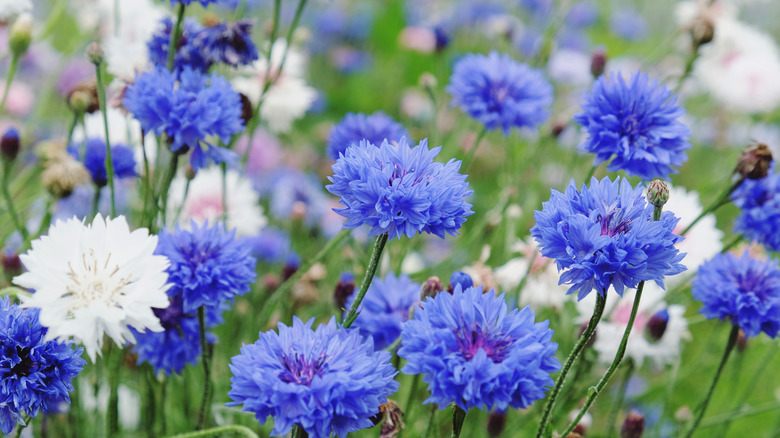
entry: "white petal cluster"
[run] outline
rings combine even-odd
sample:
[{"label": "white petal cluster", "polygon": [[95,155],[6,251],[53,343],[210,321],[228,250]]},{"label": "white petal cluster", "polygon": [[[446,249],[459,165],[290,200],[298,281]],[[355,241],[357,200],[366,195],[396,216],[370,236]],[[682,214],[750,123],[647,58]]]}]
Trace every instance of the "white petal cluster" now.
[{"label": "white petal cluster", "polygon": [[[513,258],[501,267],[495,269],[494,276],[501,289],[508,292],[516,289],[528,272],[526,281],[519,295],[519,308],[528,305],[533,309],[537,310],[548,307],[557,309],[561,309],[570,298],[567,294],[568,287],[559,285],[560,276],[553,260],[540,255],[533,242],[524,242],[520,241],[514,247],[515,251],[523,253],[523,257]],[[529,261],[532,265],[529,271]]]},{"label": "white petal cluster", "polygon": [[32,11],[32,0],[0,0],[0,21],[10,20],[12,18],[23,13],[28,13]]}]

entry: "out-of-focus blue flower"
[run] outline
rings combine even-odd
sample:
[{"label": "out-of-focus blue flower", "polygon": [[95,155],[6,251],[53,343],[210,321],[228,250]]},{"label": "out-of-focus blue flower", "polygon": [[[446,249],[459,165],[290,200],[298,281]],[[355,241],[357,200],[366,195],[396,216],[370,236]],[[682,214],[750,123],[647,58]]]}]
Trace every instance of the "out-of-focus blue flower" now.
[{"label": "out-of-focus blue flower", "polygon": [[739,207],[741,211],[735,222],[734,231],[762,244],[772,251],[780,251],[780,205],[780,175],[775,171],[776,167],[773,162],[766,177],[758,180],[747,179],[732,193],[731,198],[735,205]]},{"label": "out-of-focus blue flower", "polygon": [[[185,19],[182,26],[182,32],[174,58],[174,69],[180,70],[186,67],[206,73],[211,66],[211,62],[205,57],[198,42],[200,34],[203,30],[203,26],[193,19]],[[166,68],[167,64],[170,36],[174,25],[171,17],[165,17],[160,21],[158,29],[153,33],[147,44],[150,62],[157,67]]]},{"label": "out-of-focus blue flower", "polygon": [[606,75],[602,75],[595,82],[590,93],[586,93],[582,105],[583,112],[575,116],[574,120],[580,124],[588,134],[586,142],[580,146],[581,150],[596,154],[595,166],[614,157],[607,169],[611,172],[623,170],[630,176],[638,176],[644,179],[665,178],[671,173],[678,173],[671,166],[680,167],[687,159],[686,150],[691,148],[688,138],[691,132],[679,119],[686,112],[677,102],[671,91],[657,81],[650,81],[648,75],[641,72],[634,73],[628,82],[617,72]]},{"label": "out-of-focus blue flower", "polygon": [[460,285],[463,290],[473,286],[473,281],[472,277],[468,274],[464,272],[460,271],[454,271],[450,278],[450,285],[453,289],[457,286]]},{"label": "out-of-focus blue flower", "polygon": [[218,163],[235,160],[235,153],[227,149],[205,142],[207,137],[216,136],[225,144],[229,143],[232,136],[245,128],[241,117],[242,109],[241,99],[225,78],[215,73],[208,77],[186,67],[177,75],[157,66],[154,70],[136,76],[135,82],[128,87],[123,101],[124,105],[140,123],[144,131],[168,136],[171,151],[180,152],[193,148],[190,162],[193,168],[197,170],[204,166],[208,160]]},{"label": "out-of-focus blue flower", "polygon": [[[353,327],[359,329],[363,336],[372,337],[376,349],[383,349],[397,340],[401,333],[402,323],[408,320],[410,308],[420,300],[420,293],[421,285],[411,280],[408,275],[403,274],[398,277],[391,272],[384,279],[374,278],[363,300],[360,305],[358,318],[354,321]],[[351,294],[347,300],[345,308],[350,310],[355,298],[355,294]]]},{"label": "out-of-focus blue flower", "polygon": [[188,313],[196,311],[199,307],[218,308],[223,302],[231,301],[235,295],[241,295],[249,291],[256,278],[256,259],[250,255],[251,248],[244,239],[235,239],[235,231],[227,232],[220,223],[209,228],[208,223],[200,227],[193,221],[190,230],[181,229],[177,224],[175,231],[163,230],[158,236],[158,245],[154,254],[164,255],[169,259],[170,265],[167,271],[169,276],[168,282],[175,288],[181,289],[183,312]]},{"label": "out-of-focus blue flower", "polygon": [[232,374],[229,406],[243,405],[243,411],[253,412],[262,425],[270,415],[275,419],[272,435],[286,435],[297,423],[313,438],[326,438],[334,434],[342,438],[351,432],[373,426],[370,418],[379,412],[379,407],[400,385],[393,379],[397,373],[390,363],[390,352],[375,351],[372,340],[362,338],[357,330],[338,327],[333,318],[326,324],[319,325],[315,331],[311,329],[314,318],[305,323],[294,315],[292,328],[279,323],[277,332],[272,331],[261,333],[258,342],[242,346],[240,354],[232,358],[230,369]]},{"label": "out-of-focus blue flower", "polygon": [[[82,220],[90,220],[94,217],[93,206],[96,189],[101,191],[98,204],[98,212],[106,217],[110,215],[111,209],[111,191],[108,186],[98,187],[92,184],[82,184],[75,187],[73,191],[68,197],[57,200],[54,213],[52,217],[52,224],[59,220],[65,221],[75,216]],[[137,189],[134,179],[120,179],[115,181],[115,204],[117,214],[127,214],[129,208]]]},{"label": "out-of-focus blue flower", "polygon": [[541,72],[514,60],[511,56],[493,51],[489,55],[469,54],[460,59],[456,64],[446,90],[453,98],[451,105],[460,107],[462,111],[483,124],[489,131],[501,127],[506,136],[513,127],[526,127],[533,128],[545,121],[549,114],[549,108],[553,101],[553,88]]},{"label": "out-of-focus blue flower", "polygon": [[217,3],[221,1],[222,0],[170,0],[170,2],[171,6],[175,6],[179,4],[189,5],[195,1],[199,2],[204,8],[208,6],[209,4],[213,3]]},{"label": "out-of-focus blue flower", "polygon": [[603,296],[611,285],[621,297],[625,288],[636,288],[641,281],[654,281],[663,288],[663,277],[683,272],[686,268],[680,263],[684,256],[674,245],[683,238],[672,233],[679,219],[671,212],[663,211],[660,221],[652,221],[654,207],[646,201],[642,187],[633,188],[628,180],[618,177],[613,183],[607,176],[599,182],[594,176],[588,188],[584,185],[578,191],[573,180],[564,193],[553,190],[549,201],[543,203],[543,211],[535,211],[536,225],[531,229],[531,233],[538,243],[543,256],[555,259],[559,271],[566,271],[561,275],[560,284],[571,284],[569,293],[577,291],[580,301],[594,289]]},{"label": "out-of-focus blue flower", "polygon": [[543,20],[547,19],[552,11],[553,5],[553,0],[519,0],[520,6],[530,13],[535,19],[539,20]]},{"label": "out-of-focus blue flower", "polygon": [[[73,143],[68,146],[67,150],[73,157],[82,162],[89,172],[93,181],[98,187],[104,187],[107,183],[107,174],[105,166],[106,150],[106,144],[105,140],[98,138],[90,138],[87,142],[83,157],[80,153],[80,145]],[[115,178],[126,178],[135,177],[137,174],[135,170],[136,164],[134,154],[131,148],[120,144],[116,144],[111,146],[113,169]]]},{"label": "out-of-focus blue flower", "polygon": [[291,243],[289,235],[284,231],[271,227],[264,227],[257,236],[249,237],[245,238],[251,246],[253,255],[259,260],[268,263],[280,263],[286,260],[291,250]]},{"label": "out-of-focus blue flower", "polygon": [[373,60],[371,54],[366,51],[346,46],[341,46],[334,49],[331,53],[330,58],[333,65],[342,73],[355,73],[367,69],[372,64]]},{"label": "out-of-focus blue flower", "polygon": [[325,188],[339,198],[344,207],[333,210],[348,219],[343,228],[351,229],[364,224],[371,226],[370,235],[388,234],[390,238],[411,237],[423,231],[444,238],[445,234],[456,235],[468,216],[472,214],[471,205],[464,199],[473,192],[467,188],[466,176],[459,173],[461,162],[452,159],[445,164],[432,161],[442,148],[427,149],[427,140],[423,140],[415,147],[410,147],[404,137],[397,145],[384,141],[378,148],[364,140],[359,145],[349,147],[333,166],[334,175],[328,178],[332,183]]},{"label": "out-of-focus blue flower", "polygon": [[583,1],[580,1],[572,5],[566,16],[566,24],[570,25],[574,27],[582,28],[590,26],[596,22],[598,18],[598,7],[594,2],[587,0]]},{"label": "out-of-focus blue flower", "polygon": [[74,390],[71,381],[79,374],[86,362],[81,357],[84,348],[74,349],[66,343],[45,340],[47,329],[40,324],[38,319],[39,309],[24,309],[12,304],[7,296],[0,299],[0,377],[0,431],[9,435],[17,423],[23,426],[25,414],[35,418],[39,412],[55,411],[60,402],[70,403],[69,392]]},{"label": "out-of-focus blue flower", "polygon": [[407,374],[421,374],[431,394],[425,403],[437,403],[442,410],[451,402],[467,411],[471,408],[505,410],[509,408],[525,408],[544,397],[545,391],[554,384],[550,374],[560,370],[560,364],[555,355],[557,344],[550,341],[554,332],[548,328],[549,322],[534,323],[535,316],[530,307],[509,311],[503,295],[497,296],[492,290],[486,293],[479,287],[463,290],[457,285],[452,294],[440,293],[422,302],[421,307],[415,310],[414,318],[404,323],[401,344],[398,354],[408,361],[401,371]]},{"label": "out-of-focus blue flower", "polygon": [[639,13],[632,9],[622,8],[613,12],[610,21],[610,28],[614,34],[627,40],[634,41],[638,41],[646,38],[649,32],[649,27],[646,20]]},{"label": "out-of-focus blue flower", "polygon": [[308,227],[316,227],[327,213],[329,198],[323,190],[321,180],[314,174],[306,173],[296,168],[282,168],[268,175],[264,174],[253,180],[255,187],[261,195],[270,197],[270,210],[273,216],[278,219],[288,219],[300,216]]},{"label": "out-of-focus blue flower", "polygon": [[350,146],[359,144],[361,140],[365,140],[374,145],[380,145],[385,139],[396,144],[404,137],[409,138],[409,133],[403,126],[384,113],[380,111],[370,115],[349,113],[337,124],[331,128],[326,151],[329,158],[335,161]]},{"label": "out-of-focus blue flower", "polygon": [[253,25],[250,21],[240,20],[233,23],[224,22],[204,28],[197,36],[197,43],[206,59],[212,63],[222,63],[236,67],[244,65],[248,65],[257,60],[259,56],[256,47],[251,38],[251,33]]},{"label": "out-of-focus blue flower", "polygon": [[780,328],[780,271],[777,260],[756,260],[745,252],[741,258],[729,253],[716,255],[713,259],[700,266],[696,277],[693,281],[692,295],[703,305],[699,312],[708,318],[729,319],[745,332],[746,336],[751,337],[758,335],[761,331],[774,338]]}]

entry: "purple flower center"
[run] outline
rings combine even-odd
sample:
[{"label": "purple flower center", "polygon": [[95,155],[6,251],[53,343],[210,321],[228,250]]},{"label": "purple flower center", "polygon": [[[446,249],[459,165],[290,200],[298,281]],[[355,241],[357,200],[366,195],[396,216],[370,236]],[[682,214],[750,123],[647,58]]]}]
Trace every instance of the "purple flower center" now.
[{"label": "purple flower center", "polygon": [[467,360],[471,360],[477,353],[480,349],[485,351],[488,357],[495,363],[501,362],[506,356],[508,352],[508,348],[513,343],[513,339],[507,337],[502,334],[492,334],[482,329],[478,326],[474,326],[470,331],[464,328],[455,333],[458,349]]},{"label": "purple flower center", "polygon": [[161,309],[155,308],[152,309],[155,316],[159,319],[162,326],[166,331],[180,326],[181,319],[185,316],[183,312],[183,303],[181,295],[177,295],[171,299],[169,306],[166,308]]},{"label": "purple flower center", "polygon": [[764,279],[763,275],[750,271],[749,271],[744,274],[737,273],[733,273],[737,279],[737,283],[739,290],[742,294],[752,294],[758,297],[763,303],[764,299],[764,292],[767,288],[762,285]]},{"label": "purple flower center", "polygon": [[626,220],[622,219],[622,212],[616,215],[616,211],[614,211],[603,217],[600,213],[596,219],[601,223],[601,235],[607,235],[610,237],[628,232],[630,229],[631,219]]},{"label": "purple flower center", "polygon": [[630,143],[633,144],[633,137],[640,135],[642,134],[639,130],[639,122],[634,114],[628,116],[622,121],[622,125],[621,127],[623,135],[631,136]]},{"label": "purple flower center", "polygon": [[309,359],[295,353],[292,358],[288,356],[282,356],[281,362],[284,367],[284,371],[280,374],[279,378],[283,381],[289,383],[295,383],[301,385],[310,386],[311,382],[315,376],[322,376],[326,368],[325,366],[327,358],[324,352],[317,357]]},{"label": "purple flower center", "polygon": [[17,346],[17,353],[21,361],[11,369],[11,373],[19,377],[25,377],[31,374],[38,365],[38,363],[33,361],[30,357],[29,353],[31,348],[27,347],[21,348]]}]

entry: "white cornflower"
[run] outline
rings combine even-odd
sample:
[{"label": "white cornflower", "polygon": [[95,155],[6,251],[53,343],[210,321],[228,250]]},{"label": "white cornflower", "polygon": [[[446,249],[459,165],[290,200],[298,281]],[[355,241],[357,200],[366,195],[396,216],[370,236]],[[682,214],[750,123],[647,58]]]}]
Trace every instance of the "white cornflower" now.
[{"label": "white cornflower", "polygon": [[147,230],[142,228],[131,232],[125,218],[121,216],[114,219],[104,218],[98,213],[91,225],[86,225],[74,217],[66,221],[58,221],[50,227],[48,234],[31,242],[32,249],[19,257],[27,271],[13,280],[16,285],[34,290],[31,296],[23,299],[24,307],[40,308],[40,322],[48,328],[47,340],[72,338],[83,345],[93,363],[103,344],[103,335],[106,334],[120,346],[135,340],[131,327],[139,332],[164,330],[151,308],[166,308],[169,303],[166,291],[168,258],[154,254],[158,237],[149,235]]},{"label": "white cornflower", "polygon": [[32,11],[32,4],[31,0],[0,0],[0,21],[5,20],[9,20],[15,16],[24,13],[28,13]]},{"label": "white cornflower", "polygon": [[[174,221],[187,230],[193,220],[200,225],[207,221],[212,224],[222,219],[223,208],[222,172],[219,167],[210,167],[199,171],[189,185],[186,198],[182,204],[187,181],[184,176],[177,177],[173,182],[170,189],[167,216],[172,225]],[[248,236],[257,235],[267,222],[259,202],[259,195],[252,187],[251,182],[234,170],[228,170],[226,175],[227,209],[227,230],[236,229],[236,236]]]}]

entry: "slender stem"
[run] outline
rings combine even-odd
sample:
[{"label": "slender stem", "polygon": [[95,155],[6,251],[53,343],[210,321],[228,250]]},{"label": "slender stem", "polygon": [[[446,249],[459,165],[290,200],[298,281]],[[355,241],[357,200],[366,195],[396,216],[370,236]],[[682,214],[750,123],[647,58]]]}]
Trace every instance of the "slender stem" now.
[{"label": "slender stem", "polygon": [[[222,195],[221,203],[222,213],[221,218],[226,230],[228,229],[228,213],[227,190],[227,168],[226,163],[221,163],[221,197]],[[184,205],[184,199],[181,204]],[[186,198],[186,192],[185,195]]]},{"label": "slender stem", "polygon": [[675,95],[679,92],[683,85],[685,81],[692,73],[695,62],[699,55],[698,48],[695,48],[690,55],[686,60],[686,62],[683,73],[679,78],[671,96]]},{"label": "slender stem", "polygon": [[3,161],[2,165],[3,171],[1,187],[3,196],[6,204],[6,207],[10,215],[16,229],[21,233],[22,237],[25,242],[29,240],[29,235],[16,210],[9,190],[9,176],[12,163],[9,161]]},{"label": "slender stem", "polygon": [[300,425],[296,424],[295,426],[294,424],[291,434],[292,438],[308,438],[308,434]]},{"label": "slender stem", "polygon": [[8,72],[2,97],[0,100],[0,112],[4,110],[5,106],[5,103],[10,91],[11,85],[18,67],[19,57],[15,52],[12,56],[11,61]]},{"label": "slender stem", "polygon": [[515,289],[515,298],[517,302],[516,304],[519,308],[519,302],[520,296],[524,287],[528,280],[531,271],[533,267],[533,263],[536,259],[538,252],[534,251],[529,259],[528,266],[523,276]]},{"label": "slender stem", "polygon": [[454,404],[453,408],[453,412],[452,429],[451,438],[459,438],[461,434],[462,428],[466,415],[466,411]]},{"label": "slender stem", "polygon": [[111,147],[109,137],[109,133],[105,89],[103,84],[101,63],[96,63],[97,90],[100,108],[102,113],[105,133],[106,150],[105,165],[108,185],[110,189],[110,207],[111,217],[116,217],[115,193],[114,182],[114,170],[111,151]]},{"label": "slender stem", "polygon": [[607,438],[611,438],[616,427],[615,426],[617,416],[625,399],[625,395],[627,391],[629,381],[635,369],[634,362],[629,360],[626,370],[618,388],[618,399],[614,404],[607,425]]},{"label": "slender stem", "polygon": [[100,186],[95,185],[95,192],[93,196],[91,214],[93,218],[96,216],[99,210],[99,204],[101,196],[101,191],[102,191]]},{"label": "slender stem", "polygon": [[597,294],[594,312],[585,330],[579,338],[572,351],[569,355],[564,365],[546,405],[540,426],[536,436],[539,438],[550,435],[546,430],[557,398],[568,374],[574,362],[590,340],[604,311],[607,291],[605,289],[602,294]]},{"label": "slender stem", "polygon": [[197,430],[200,430],[207,426],[210,416],[210,412],[212,392],[212,387],[210,367],[211,355],[211,349],[206,339],[205,308],[202,306],[197,309],[199,328],[199,332],[202,363],[204,374],[204,391],[203,400],[200,409]]},{"label": "slender stem", "polygon": [[[738,409],[734,411],[709,418],[701,422],[701,428],[704,428],[725,423],[727,425],[734,420],[771,411],[780,409],[780,402],[776,401],[773,401],[756,406]],[[777,434],[771,436],[777,437],[780,433],[780,429],[776,428]]]},{"label": "slender stem", "polygon": [[142,128],[140,137],[142,151],[144,170],[144,174],[142,179],[143,195],[142,213],[144,224],[145,222],[150,229],[154,220],[154,215],[150,213],[150,201],[154,198],[152,184],[152,176],[150,172],[150,168],[149,159],[146,150],[145,133]]},{"label": "slender stem", "polygon": [[694,221],[685,228],[680,235],[684,236],[691,229],[704,217],[708,214],[714,211],[721,206],[728,202],[729,196],[741,185],[745,178],[741,177],[732,184],[718,197],[714,203],[713,203],[694,219]]},{"label": "slender stem", "polygon": [[259,438],[257,434],[247,427],[238,425],[230,425],[228,426],[223,426],[197,431],[185,433],[170,436],[167,438],[191,438],[214,437],[221,437],[231,433],[233,434],[242,436],[248,438]]},{"label": "slender stem", "polygon": [[583,182],[587,184],[595,174],[596,171],[598,167],[598,165],[593,165],[586,176]]},{"label": "slender stem", "polygon": [[711,384],[708,390],[707,394],[702,402],[699,412],[695,418],[691,427],[685,435],[688,438],[692,436],[700,424],[706,410],[715,387],[718,381],[726,363],[736,343],[738,337],[739,329],[738,325],[733,325],[730,333],[724,354]]},{"label": "slender stem", "polygon": [[[158,207],[158,210],[162,217],[162,225],[165,226],[166,222],[168,195],[169,190],[176,173],[179,159],[183,152],[180,150],[172,154],[169,167],[164,179],[159,196],[162,202]],[[156,217],[156,213],[155,215],[152,217]]]},{"label": "slender stem", "polygon": [[277,78],[280,76],[286,61],[289,51],[289,47],[291,46],[294,33],[297,28],[301,18],[304,9],[307,3],[307,0],[299,0],[295,13],[286,37],[286,42],[285,49],[282,56],[276,77]]},{"label": "slender stem", "polygon": [[182,30],[182,25],[185,13],[185,3],[180,2],[178,7],[177,20],[173,29],[172,29],[169,41],[167,63],[167,67],[169,71],[173,71],[175,63],[175,56]]},{"label": "slender stem", "polygon": [[16,438],[20,438],[23,431],[27,426],[29,426],[31,419],[32,419],[30,415],[25,415],[23,419],[24,425],[19,425],[16,434],[13,436]]},{"label": "slender stem", "polygon": [[342,326],[345,328],[349,328],[358,316],[359,307],[372,281],[375,274],[381,258],[381,255],[388,239],[388,233],[382,233],[381,235],[377,236],[365,275],[362,282],[361,287],[348,313],[345,317]]},{"label": "slender stem", "polygon": [[[759,366],[752,374],[750,382],[745,386],[743,391],[735,406],[735,412],[740,412],[743,406],[752,392],[761,377],[765,375],[765,369],[770,363],[776,352],[777,343],[771,343],[767,348],[767,352]],[[733,418],[733,417],[727,420],[721,431],[721,436],[726,434]]]},{"label": "slender stem", "polygon": [[435,426],[435,418],[437,410],[437,406],[434,404],[431,409],[431,415],[430,415],[428,424],[425,431],[424,438],[426,438],[430,437],[433,432],[433,430]]},{"label": "slender stem", "polygon": [[[183,209],[186,202],[189,191],[191,180],[188,178],[185,184],[182,201],[177,210],[173,222],[174,224],[178,222]],[[225,206],[223,204],[223,210],[225,210]],[[225,192],[223,189],[223,197]]]},{"label": "slender stem", "polygon": [[724,254],[735,247],[738,244],[743,240],[744,236],[744,234],[739,234],[729,243],[722,248],[721,253]]},{"label": "slender stem", "polygon": [[234,16],[234,20],[238,20],[242,18],[246,9],[247,4],[247,0],[241,0],[236,9]]},{"label": "slender stem", "polygon": [[109,377],[109,399],[107,411],[107,425],[106,423],[107,436],[112,437],[117,435],[119,431],[118,414],[118,397],[119,375],[123,357],[123,350],[113,345],[109,353],[110,359]]},{"label": "slender stem", "polygon": [[157,392],[158,382],[152,367],[147,367],[145,375],[146,379],[147,388],[143,412],[144,414],[143,422],[146,429],[147,435],[150,438],[155,437],[155,430],[157,403]]},{"label": "slender stem", "polygon": [[73,121],[70,126],[66,143],[66,146],[69,146],[72,140],[73,134],[77,125],[78,125],[80,118],[82,115],[75,111],[74,112],[74,116]]},{"label": "slender stem", "polygon": [[635,294],[634,301],[629,319],[615,357],[604,375],[595,387],[590,390],[588,396],[584,405],[581,409],[577,417],[562,434],[564,437],[569,435],[587,412],[599,394],[607,384],[620,365],[624,356],[627,345],[635,320],[641,298],[644,285],[644,281],[639,284]]},{"label": "slender stem", "polygon": [[404,406],[404,410],[405,410],[404,414],[408,420],[411,418],[411,413],[414,406],[413,402],[414,400],[415,393],[417,389],[421,375],[417,374],[413,376],[412,383],[409,394],[407,398],[406,404]]},{"label": "slender stem", "polygon": [[487,129],[484,125],[482,129],[476,139],[473,145],[469,151],[463,162],[465,167],[464,172],[468,173],[471,169],[477,149],[478,149],[481,142],[487,133]]}]

